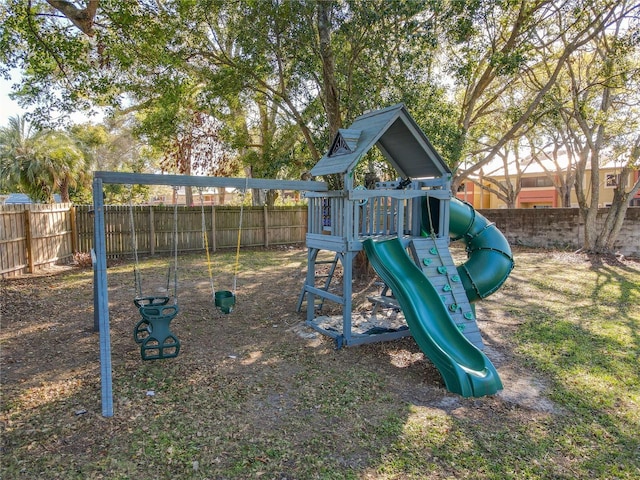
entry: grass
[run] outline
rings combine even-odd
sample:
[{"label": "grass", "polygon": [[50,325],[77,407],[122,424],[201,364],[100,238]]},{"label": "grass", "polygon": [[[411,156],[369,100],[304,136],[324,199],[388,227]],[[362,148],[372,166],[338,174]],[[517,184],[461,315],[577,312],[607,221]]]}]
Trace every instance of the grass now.
[{"label": "grass", "polygon": [[[2,282],[2,386],[0,408],[2,434],[0,479],[133,479],[425,479],[464,478],[489,479],[640,479],[640,300],[640,265],[546,251],[516,250],[516,268],[502,289],[484,302],[479,310],[480,327],[506,387],[499,396],[465,399],[446,392],[437,372],[409,338],[387,343],[336,350],[328,339],[303,340],[290,330],[305,318],[294,310],[304,273],[304,249],[242,251],[237,311],[228,316],[212,315],[208,304],[206,264],[196,255],[181,258],[181,316],[174,327],[184,346],[177,359],[142,363],[129,331],[135,321],[128,300],[133,290],[130,264],[119,264],[109,267],[114,383],[114,418],[101,417],[97,337],[92,332],[91,271],[71,270],[58,275]],[[235,252],[220,252],[213,257],[216,279],[223,288],[230,288]],[[142,269],[149,284],[162,277],[167,259],[144,259]]]}]

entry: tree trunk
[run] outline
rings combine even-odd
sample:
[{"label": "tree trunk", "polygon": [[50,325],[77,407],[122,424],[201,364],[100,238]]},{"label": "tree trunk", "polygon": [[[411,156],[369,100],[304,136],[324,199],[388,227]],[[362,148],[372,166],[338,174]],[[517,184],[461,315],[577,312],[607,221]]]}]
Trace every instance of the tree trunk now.
[{"label": "tree trunk", "polygon": [[560,196],[561,200],[561,206],[564,208],[569,208],[571,205],[571,186],[570,188],[571,183],[567,182],[563,182],[559,189]]},{"label": "tree trunk", "polygon": [[583,249],[589,251],[596,251],[596,245],[598,237],[597,220],[599,205],[598,206],[599,198],[599,157],[596,152],[591,151],[590,194],[591,196],[588,208],[583,209],[583,217],[585,222],[584,229],[584,240]]},{"label": "tree trunk", "polygon": [[452,195],[455,197],[458,190],[462,184],[465,178],[459,175],[453,175],[451,182],[451,187]]},{"label": "tree trunk", "polygon": [[[331,142],[341,127],[342,129],[342,119],[339,106],[339,93],[335,77],[335,66],[334,57],[332,49],[330,15],[333,2],[326,0],[320,0],[317,5],[316,28],[317,26],[319,41],[319,49],[322,66],[322,83],[321,88],[323,104],[327,117],[329,132],[329,142]],[[342,179],[342,175],[329,175],[324,178],[331,190],[338,190],[343,188]]]},{"label": "tree trunk", "polygon": [[269,207],[273,207],[275,204],[275,202],[279,196],[279,192],[276,190],[271,189],[267,191],[266,198],[266,202],[265,204]]},{"label": "tree trunk", "polygon": [[333,139],[335,135],[342,126],[342,121],[339,103],[339,93],[335,77],[335,65],[333,52],[332,50],[330,17],[331,9],[334,1],[320,0],[317,5],[317,26],[319,38],[319,48],[322,65],[322,93],[325,111],[326,111],[329,128],[330,139]]},{"label": "tree trunk", "polygon": [[364,279],[372,277],[375,273],[375,272],[368,259],[364,250],[360,250],[354,258],[353,267],[353,274],[354,278],[359,279]]},{"label": "tree trunk", "polygon": [[[593,187],[594,178],[597,186],[599,182],[599,167],[597,163],[597,157],[594,162],[594,152],[587,147],[583,147],[580,151],[578,163],[576,165],[575,189],[581,215],[584,222],[584,237],[582,250],[591,251],[594,247],[597,236],[597,219],[599,190]],[[583,179],[586,171],[586,165],[591,155],[591,167],[592,167],[590,179],[591,183],[591,197],[589,203],[587,200],[587,192],[583,183]],[[596,171],[594,176],[594,167]]]},{"label": "tree trunk", "polygon": [[252,195],[252,206],[264,206],[267,202],[267,191],[266,191],[262,189],[254,188],[255,189],[251,189]]},{"label": "tree trunk", "polygon": [[595,250],[599,253],[613,253],[613,245],[624,221],[626,210],[620,203],[612,204],[606,216],[604,224],[596,241]]},{"label": "tree trunk", "polygon": [[67,178],[63,178],[60,183],[60,188],[61,202],[65,203],[69,203],[70,201],[69,188],[69,181]]},{"label": "tree trunk", "polygon": [[597,237],[597,216],[598,208],[589,208],[587,209],[580,209],[584,220],[584,238],[583,245],[582,249],[586,251],[595,251],[595,244]]},{"label": "tree trunk", "polygon": [[95,35],[94,26],[94,21],[97,10],[99,6],[99,0],[89,0],[86,8],[82,9],[76,7],[72,2],[65,0],[46,0],[48,4],[57,10],[70,20],[73,24],[87,36],[92,37]]},{"label": "tree trunk", "polygon": [[637,193],[640,188],[640,179],[636,182],[630,190],[626,191],[629,177],[632,171],[629,163],[622,170],[620,174],[620,183],[615,188],[613,201],[609,210],[602,229],[596,241],[596,247],[598,251],[612,253],[614,249],[614,244],[621,230],[631,198]]},{"label": "tree trunk", "polygon": [[190,206],[194,206],[192,186],[186,186],[185,189],[185,205]]}]

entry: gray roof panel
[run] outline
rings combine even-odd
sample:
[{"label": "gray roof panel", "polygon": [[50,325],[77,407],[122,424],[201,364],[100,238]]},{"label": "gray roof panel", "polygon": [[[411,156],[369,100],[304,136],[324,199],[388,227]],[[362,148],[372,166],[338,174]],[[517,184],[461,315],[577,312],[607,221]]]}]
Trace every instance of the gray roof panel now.
[{"label": "gray roof panel", "polygon": [[[360,160],[376,143],[383,154],[402,177],[420,178],[437,177],[452,173],[405,108],[404,104],[398,104],[391,107],[367,113],[357,118],[348,130],[341,132],[356,131],[361,132],[354,150],[350,153],[344,153],[333,155],[329,152],[313,167],[310,173],[315,176],[334,174],[343,174],[352,170]],[[348,138],[349,147],[353,146],[353,138]],[[332,146],[336,144],[335,138]]]}]

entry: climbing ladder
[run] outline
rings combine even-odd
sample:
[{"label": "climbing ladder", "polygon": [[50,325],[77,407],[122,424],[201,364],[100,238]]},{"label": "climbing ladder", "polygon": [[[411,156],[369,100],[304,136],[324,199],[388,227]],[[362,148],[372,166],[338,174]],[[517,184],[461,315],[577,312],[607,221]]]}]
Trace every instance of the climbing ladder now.
[{"label": "climbing ladder", "polygon": [[484,349],[484,345],[476,322],[475,309],[469,301],[449,249],[448,239],[444,237],[435,238],[429,237],[414,237],[409,244],[409,249],[415,261],[439,293],[451,316],[458,328],[473,345],[480,349]]},{"label": "climbing ladder", "polygon": [[[314,277],[317,283],[319,279],[324,279],[324,282],[321,288],[325,291],[328,291],[336,269],[338,262],[341,258],[342,254],[337,252],[332,260],[326,260],[316,261],[314,265],[330,264],[331,265],[327,274],[319,274],[318,271],[314,271]],[[305,283],[302,288],[297,304],[296,310],[300,313],[307,291]],[[315,309],[321,310],[324,303],[324,297],[315,297]]]}]

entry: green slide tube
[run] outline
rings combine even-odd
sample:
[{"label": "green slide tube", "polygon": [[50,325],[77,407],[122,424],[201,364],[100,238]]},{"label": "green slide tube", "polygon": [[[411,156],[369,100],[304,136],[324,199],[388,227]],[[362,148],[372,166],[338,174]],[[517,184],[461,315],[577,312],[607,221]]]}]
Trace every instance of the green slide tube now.
[{"label": "green slide tube", "polygon": [[493,394],[502,389],[502,383],[494,366],[484,353],[479,350],[458,330],[438,292],[421,270],[414,264],[397,236],[390,239],[367,239],[362,243],[371,264],[385,283],[391,288],[403,311],[410,330],[419,347],[434,364],[441,374],[448,390],[466,397],[479,397]]},{"label": "green slide tube", "polygon": [[452,197],[450,204],[450,217],[449,222],[450,236],[453,241],[461,239],[465,242],[468,255],[468,260],[457,267],[458,272],[470,302],[485,298],[498,290],[508,277],[514,265],[513,256],[508,241],[496,226],[479,213],[468,203]]}]

